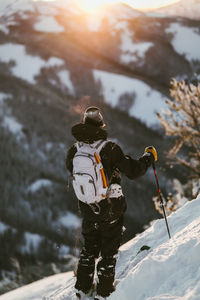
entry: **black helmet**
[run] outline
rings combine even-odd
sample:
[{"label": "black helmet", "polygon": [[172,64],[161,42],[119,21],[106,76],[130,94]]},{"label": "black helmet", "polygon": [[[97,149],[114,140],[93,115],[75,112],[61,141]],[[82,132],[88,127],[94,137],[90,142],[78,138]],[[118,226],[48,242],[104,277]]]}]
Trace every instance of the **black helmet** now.
[{"label": "black helmet", "polygon": [[90,107],[88,107],[84,113],[83,122],[85,124],[92,124],[98,127],[105,125],[104,122],[103,117],[101,113],[99,108],[92,106]]}]

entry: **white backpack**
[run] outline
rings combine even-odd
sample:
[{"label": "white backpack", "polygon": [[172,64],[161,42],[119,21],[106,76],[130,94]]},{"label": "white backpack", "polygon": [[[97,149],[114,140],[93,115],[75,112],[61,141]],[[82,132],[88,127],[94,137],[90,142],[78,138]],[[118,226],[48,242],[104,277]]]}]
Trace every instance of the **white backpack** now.
[{"label": "white backpack", "polygon": [[108,141],[103,140],[99,140],[92,144],[88,144],[83,142],[76,142],[77,151],[73,159],[73,187],[76,195],[79,200],[88,204],[96,203],[106,197],[108,186],[107,188],[107,183],[102,163],[99,154],[101,150]]}]

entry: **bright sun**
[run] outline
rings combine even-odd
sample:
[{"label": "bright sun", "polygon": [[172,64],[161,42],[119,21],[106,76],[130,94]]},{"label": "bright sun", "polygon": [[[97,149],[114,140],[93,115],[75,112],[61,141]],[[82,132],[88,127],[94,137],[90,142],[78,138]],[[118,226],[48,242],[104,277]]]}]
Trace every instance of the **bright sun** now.
[{"label": "bright sun", "polygon": [[143,10],[152,9],[164,6],[177,2],[181,1],[179,0],[120,0],[75,0],[76,4],[83,10],[88,13],[93,13],[98,11],[107,4],[112,4],[122,2],[127,4],[133,7],[134,8]]}]

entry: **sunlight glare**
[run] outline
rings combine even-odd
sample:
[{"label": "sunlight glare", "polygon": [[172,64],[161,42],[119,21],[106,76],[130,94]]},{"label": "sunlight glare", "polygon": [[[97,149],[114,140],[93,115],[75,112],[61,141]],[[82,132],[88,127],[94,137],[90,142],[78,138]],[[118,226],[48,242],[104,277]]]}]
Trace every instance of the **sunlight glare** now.
[{"label": "sunlight glare", "polygon": [[175,3],[180,2],[180,0],[124,0],[123,2],[131,6],[136,9],[145,10],[153,9],[169,5]]},{"label": "sunlight glare", "polygon": [[107,5],[114,4],[120,2],[120,0],[75,0],[75,3],[84,11],[88,13],[94,13],[96,12]]}]

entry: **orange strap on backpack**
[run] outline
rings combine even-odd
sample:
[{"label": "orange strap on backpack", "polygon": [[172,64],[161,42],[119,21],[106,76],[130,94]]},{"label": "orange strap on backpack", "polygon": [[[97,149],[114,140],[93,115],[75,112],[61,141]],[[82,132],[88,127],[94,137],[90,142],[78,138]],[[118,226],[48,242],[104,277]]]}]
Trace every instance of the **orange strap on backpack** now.
[{"label": "orange strap on backpack", "polygon": [[[100,171],[102,179],[103,184],[103,188],[106,188],[107,187],[107,183],[104,170],[105,169],[101,168]],[[101,162],[99,157],[96,152],[94,154],[97,164],[99,164]]]}]

